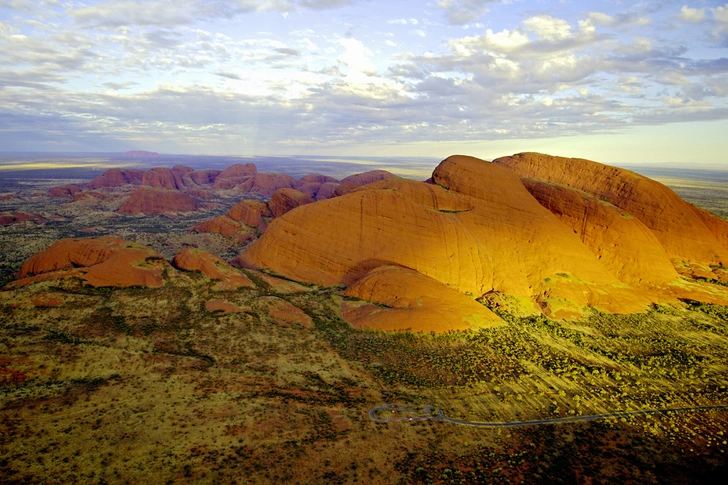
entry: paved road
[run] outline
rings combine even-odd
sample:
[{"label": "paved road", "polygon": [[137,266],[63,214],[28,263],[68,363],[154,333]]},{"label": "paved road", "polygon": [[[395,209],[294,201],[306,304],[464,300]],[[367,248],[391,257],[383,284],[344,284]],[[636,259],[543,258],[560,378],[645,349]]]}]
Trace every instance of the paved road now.
[{"label": "paved road", "polygon": [[[370,418],[376,422],[383,423],[394,422],[439,421],[454,424],[478,427],[495,428],[506,428],[550,424],[558,424],[601,420],[613,418],[622,418],[655,414],[664,414],[676,412],[691,412],[713,410],[728,410],[728,405],[716,405],[668,408],[652,409],[581,416],[523,421],[503,422],[483,422],[459,420],[447,417],[441,409],[428,405],[418,408],[409,408],[394,404],[385,404],[371,409],[368,414]],[[381,418],[376,415],[381,411],[394,411],[401,415],[414,414],[414,416],[406,416],[386,418]]]}]

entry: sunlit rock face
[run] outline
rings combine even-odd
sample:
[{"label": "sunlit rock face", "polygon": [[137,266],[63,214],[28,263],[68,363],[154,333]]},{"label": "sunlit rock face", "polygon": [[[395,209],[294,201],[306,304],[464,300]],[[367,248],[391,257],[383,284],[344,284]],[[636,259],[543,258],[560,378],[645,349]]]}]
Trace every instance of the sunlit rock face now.
[{"label": "sunlit rock face", "polygon": [[666,252],[652,231],[640,221],[608,202],[580,190],[536,179],[525,178],[523,183],[532,195],[545,207],[560,219],[560,221],[573,230],[584,244],[596,255],[600,262],[624,283],[635,285],[651,285],[662,286],[675,280],[678,276]]},{"label": "sunlit rock face", "polygon": [[352,285],[380,266],[394,265],[408,268],[461,292],[476,297],[491,292],[499,292],[530,301],[534,308],[556,317],[575,316],[589,305],[611,312],[631,312],[644,310],[656,298],[627,286],[599,260],[574,232],[534,198],[512,170],[471,157],[455,156],[443,161],[435,170],[431,184],[394,178],[368,184],[335,198],[299,207],[272,222],[263,236],[239,257],[242,264],[254,267],[266,267],[291,278],[327,285],[338,284]]},{"label": "sunlit rock face", "polygon": [[208,252],[197,248],[187,248],[174,255],[173,264],[176,268],[188,271],[199,271],[204,275],[213,280],[220,281],[214,287],[214,289],[228,291],[243,287],[251,287],[255,284],[242,273],[231,266],[219,257]]},{"label": "sunlit rock face", "polygon": [[396,266],[382,266],[373,270],[346,290],[346,295],[372,302],[378,305],[361,305],[349,302],[344,304],[343,317],[356,328],[370,328],[382,330],[407,330],[429,332],[459,331],[493,327],[503,324],[502,320],[484,306],[456,290],[448,287],[434,279],[407,268]]},{"label": "sunlit rock face", "polygon": [[165,272],[175,271],[155,250],[117,238],[104,237],[86,239],[62,239],[30,258],[22,267],[19,273],[19,279],[11,284],[15,286],[21,286],[43,280],[76,277],[93,286],[106,286],[121,287],[136,286],[159,287],[165,284]]},{"label": "sunlit rock face", "polygon": [[655,181],[630,171],[582,159],[558,157],[533,153],[523,153],[494,160],[493,164],[509,168],[522,177],[535,178],[581,190],[609,202],[640,221],[653,232],[679,272],[694,276],[704,276],[710,272],[710,266],[728,263],[728,249],[720,243],[695,210],[669,188]]},{"label": "sunlit rock face", "polygon": [[185,212],[197,210],[199,205],[188,195],[176,190],[170,190],[147,188],[140,188],[133,193],[121,206],[117,212],[124,214],[159,214],[177,212]]}]

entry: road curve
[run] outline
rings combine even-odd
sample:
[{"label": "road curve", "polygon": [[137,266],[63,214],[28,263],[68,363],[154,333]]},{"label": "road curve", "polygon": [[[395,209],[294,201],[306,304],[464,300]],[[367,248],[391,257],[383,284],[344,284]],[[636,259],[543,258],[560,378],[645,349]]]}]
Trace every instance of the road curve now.
[{"label": "road curve", "polygon": [[[396,422],[437,421],[460,425],[490,428],[507,428],[540,425],[559,424],[592,421],[614,418],[622,418],[655,414],[666,414],[674,412],[690,412],[714,410],[728,410],[728,405],[712,405],[668,408],[651,409],[580,416],[508,422],[485,422],[458,420],[447,417],[441,409],[428,405],[418,408],[410,408],[391,403],[375,407],[369,410],[368,415],[374,421],[380,423]],[[378,411],[397,411],[403,414],[412,413],[418,415],[409,417],[403,417],[381,418],[377,416]]]}]

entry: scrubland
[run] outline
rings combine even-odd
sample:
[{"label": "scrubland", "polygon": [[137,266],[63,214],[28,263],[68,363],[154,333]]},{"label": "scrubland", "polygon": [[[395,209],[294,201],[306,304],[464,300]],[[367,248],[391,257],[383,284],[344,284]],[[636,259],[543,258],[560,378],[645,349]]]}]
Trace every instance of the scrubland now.
[{"label": "scrubland", "polygon": [[[437,406],[452,418],[476,421],[509,421],[643,409],[728,403],[728,308],[704,305],[660,306],[645,314],[620,316],[595,313],[582,321],[558,322],[541,317],[519,318],[503,314],[508,325],[495,329],[438,335],[356,330],[340,319],[341,289],[271,283],[249,272],[257,286],[228,292],[213,291],[211,281],[192,271],[158,289],[91,289],[73,280],[46,282],[0,294],[2,362],[0,366],[0,475],[5,483],[127,482],[234,483],[275,482],[306,483],[579,483],[592,480],[596,483],[706,483],[725,472],[728,411],[687,412],[584,423],[490,430],[433,421],[374,423],[366,413],[383,402]],[[271,317],[271,303],[282,299],[303,310],[314,324],[282,322]],[[222,299],[244,310],[239,313],[208,312],[203,304],[210,299]]]}]

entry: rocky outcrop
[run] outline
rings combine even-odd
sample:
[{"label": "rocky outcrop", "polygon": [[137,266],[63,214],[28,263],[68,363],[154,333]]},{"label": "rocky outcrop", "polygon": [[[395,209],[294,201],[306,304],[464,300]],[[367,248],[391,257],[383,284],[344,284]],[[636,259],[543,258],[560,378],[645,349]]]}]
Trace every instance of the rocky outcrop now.
[{"label": "rocky outcrop", "polygon": [[343,317],[356,328],[367,328],[379,330],[406,330],[441,333],[451,331],[461,331],[498,326],[504,323],[500,318],[488,309],[474,300],[434,279],[407,268],[396,266],[382,266],[374,270],[359,280],[346,290],[346,295],[378,304],[376,305],[357,305],[347,302],[344,307]]},{"label": "rocky outcrop", "polygon": [[173,265],[179,269],[189,271],[199,271],[207,277],[213,280],[220,281],[212,289],[223,291],[228,291],[243,287],[251,287],[255,285],[248,277],[232,267],[226,262],[217,256],[203,250],[196,248],[187,248],[176,254],[173,260]]},{"label": "rocky outcrop", "polygon": [[168,168],[158,167],[144,172],[143,175],[141,185],[156,188],[175,190],[185,190],[185,185],[182,179],[182,173],[174,171]]},{"label": "rocky outcrop", "polygon": [[216,179],[221,172],[220,170],[199,170],[183,174],[183,180],[186,186],[203,185],[209,185],[213,184]]},{"label": "rocky outcrop", "polygon": [[133,169],[120,169],[114,168],[106,171],[100,176],[95,178],[88,183],[91,189],[117,187],[129,184],[136,185],[140,185],[145,171]]},{"label": "rocky outcrop", "polygon": [[256,193],[266,197],[272,196],[275,191],[281,188],[293,188],[296,184],[296,180],[292,177],[286,174],[268,173],[258,173],[238,185],[237,189],[245,192]]},{"label": "rocky outcrop", "polygon": [[678,276],[667,254],[653,233],[641,222],[610,203],[582,191],[536,179],[525,178],[522,182],[536,199],[576,233],[580,239],[614,275],[627,284],[663,286],[675,280]]},{"label": "rocky outcrop", "polygon": [[[717,215],[703,209],[690,204],[690,207],[706,227],[712,234],[721,246],[728,249],[728,221],[722,218]],[[723,262],[723,266],[728,266],[728,262]]]},{"label": "rocky outcrop", "polygon": [[352,175],[342,179],[340,183],[331,196],[339,196],[354,191],[359,187],[371,183],[390,178],[394,178],[396,176],[385,170],[375,170],[371,171]]},{"label": "rocky outcrop", "polygon": [[43,280],[71,277],[77,277],[93,286],[108,286],[119,287],[138,286],[159,287],[164,285],[165,270],[173,271],[167,262],[154,250],[128,241],[110,237],[104,237],[93,239],[62,239],[29,259],[22,267],[19,274],[20,279],[12,283],[13,286],[22,286]]},{"label": "rocky outcrop", "polygon": [[132,150],[124,153],[124,158],[153,158],[158,156],[158,152],[153,152],[141,150]]},{"label": "rocky outcrop", "polygon": [[67,185],[63,185],[51,188],[49,191],[49,196],[54,197],[63,198],[72,197],[83,189],[79,185],[71,184]]},{"label": "rocky outcrop", "polygon": [[214,198],[214,194],[209,191],[201,189],[189,189],[185,192],[189,195],[197,199],[209,199]]},{"label": "rocky outcrop", "polygon": [[320,174],[309,174],[300,178],[297,183],[297,188],[303,185],[311,183],[316,183],[320,184],[329,183],[338,183],[339,181],[332,177]]},{"label": "rocky outcrop", "polygon": [[248,164],[236,164],[228,167],[218,174],[214,181],[213,188],[218,189],[231,189],[258,173],[257,168],[254,164],[250,163]]},{"label": "rocky outcrop", "polygon": [[234,205],[226,214],[230,218],[235,221],[244,223],[248,226],[256,228],[264,228],[264,221],[263,217],[272,217],[272,214],[267,204],[260,201],[249,199],[245,199]]},{"label": "rocky outcrop", "polygon": [[118,211],[119,213],[135,215],[138,214],[157,214],[194,211],[198,209],[197,203],[187,194],[174,190],[169,190],[149,188],[139,188],[122,204]]},{"label": "rocky outcrop", "polygon": [[592,306],[611,312],[642,311],[656,298],[627,287],[600,262],[575,233],[531,196],[516,173],[507,168],[470,157],[451,157],[441,163],[433,173],[433,184],[392,178],[362,187],[342,196],[303,206],[274,220],[260,239],[240,256],[240,263],[254,267],[268,267],[285,276],[324,285],[342,284],[351,285],[379,266],[396,265],[409,268],[464,293],[478,296],[495,291],[528,301],[536,308],[555,317],[578,315],[585,307]]},{"label": "rocky outcrop", "polygon": [[216,233],[226,237],[235,239],[239,243],[244,243],[253,239],[256,234],[255,230],[240,222],[234,220],[227,216],[217,216],[209,220],[204,221],[190,228],[190,230],[200,233]]},{"label": "rocky outcrop", "polygon": [[108,200],[112,198],[107,195],[99,192],[93,191],[87,191],[78,193],[68,202],[69,204],[73,203],[84,202],[91,205],[95,205]]},{"label": "rocky outcrop", "polygon": [[279,217],[293,209],[302,205],[313,203],[314,201],[311,197],[297,190],[289,188],[283,188],[277,190],[272,196],[269,205],[271,211],[275,217]]},{"label": "rocky outcrop", "polygon": [[0,225],[9,225],[17,223],[32,222],[41,224],[47,221],[39,215],[21,212],[14,212],[9,214],[0,214]]},{"label": "rocky outcrop", "polygon": [[318,189],[316,193],[315,200],[324,200],[333,197],[339,185],[338,183],[323,183]]},{"label": "rocky outcrop", "polygon": [[492,163],[512,169],[522,177],[536,178],[581,190],[609,202],[640,221],[652,231],[672,260],[674,266],[681,272],[694,273],[694,269],[702,272],[709,266],[728,262],[728,249],[722,246],[693,209],[669,188],[655,181],[630,171],[582,159],[557,157],[533,153],[523,153],[497,159]]}]

